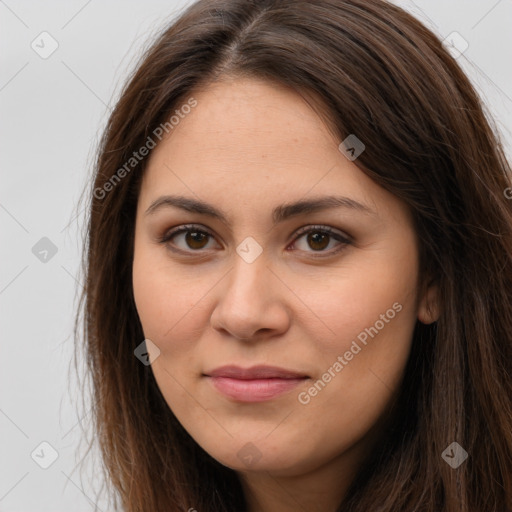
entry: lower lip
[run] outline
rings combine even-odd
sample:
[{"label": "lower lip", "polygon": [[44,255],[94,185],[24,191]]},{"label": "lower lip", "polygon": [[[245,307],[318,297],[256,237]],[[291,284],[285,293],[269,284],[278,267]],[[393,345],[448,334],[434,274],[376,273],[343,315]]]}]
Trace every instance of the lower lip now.
[{"label": "lower lip", "polygon": [[247,402],[258,402],[270,400],[278,396],[290,391],[306,380],[306,378],[292,378],[290,379],[276,378],[245,380],[223,377],[207,377],[211,381],[217,390],[228,397],[238,401]]}]

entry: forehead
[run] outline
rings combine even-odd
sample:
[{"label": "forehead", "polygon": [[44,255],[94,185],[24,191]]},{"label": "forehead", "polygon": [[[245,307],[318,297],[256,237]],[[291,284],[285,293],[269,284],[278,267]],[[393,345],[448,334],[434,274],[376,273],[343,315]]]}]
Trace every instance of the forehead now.
[{"label": "forehead", "polygon": [[249,79],[235,79],[216,83],[194,91],[174,107],[176,111],[192,97],[197,105],[187,113],[182,115],[167,137],[152,151],[140,194],[146,207],[159,195],[174,193],[196,198],[211,198],[218,203],[237,204],[253,214],[289,201],[296,201],[309,195],[319,196],[333,193],[347,195],[378,210],[377,203],[392,200],[392,196],[379,187],[338,150],[339,143],[318,113],[303,97],[291,89],[271,82]]},{"label": "forehead", "polygon": [[[211,84],[190,94],[197,100],[197,106],[179,122],[169,135],[169,139],[179,139],[174,143],[169,140],[171,147],[178,144],[185,150],[207,150],[214,148],[219,153],[227,153],[243,155],[250,157],[268,155],[279,160],[281,156],[290,159],[299,144],[314,147],[319,144],[325,147],[337,142],[328,131],[323,121],[300,94],[278,83],[246,78],[247,79],[231,79]],[[188,144],[183,146],[184,138]]]},{"label": "forehead", "polygon": [[[174,169],[179,168],[190,175],[199,170],[205,179],[217,178],[227,171],[232,177],[240,173],[247,179],[256,179],[262,176],[279,180],[280,171],[293,169],[295,178],[304,172],[304,178],[313,180],[323,175],[339,160],[338,143],[319,116],[301,95],[290,89],[275,83],[252,79],[234,79],[212,84],[191,93],[174,107],[178,111],[192,96],[197,104],[188,114],[184,114],[166,137],[151,153],[148,167],[150,171],[165,164]],[[312,176],[313,168],[317,172]]]}]

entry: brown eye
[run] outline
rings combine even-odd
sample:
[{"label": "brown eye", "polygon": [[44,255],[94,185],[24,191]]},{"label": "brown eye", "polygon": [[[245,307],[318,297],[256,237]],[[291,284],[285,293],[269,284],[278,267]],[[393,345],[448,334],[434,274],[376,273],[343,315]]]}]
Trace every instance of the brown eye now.
[{"label": "brown eye", "polygon": [[[327,226],[309,226],[300,230],[296,239],[293,245],[299,245],[298,249],[305,252],[314,253],[322,253],[318,256],[324,256],[322,255],[329,256],[337,253],[352,242],[349,238]],[[326,250],[332,242],[334,242],[334,250]],[[298,243],[302,239],[304,239],[302,245]]]},{"label": "brown eye", "polygon": [[306,239],[311,248],[315,250],[323,250],[328,246],[330,235],[322,233],[317,231],[318,232],[312,232],[308,233]]},{"label": "brown eye", "polygon": [[169,246],[175,246],[177,250],[186,251],[199,251],[206,248],[210,239],[214,237],[207,231],[198,228],[192,225],[193,226],[183,226],[166,234],[158,241]]},{"label": "brown eye", "polygon": [[185,241],[188,246],[193,249],[200,249],[204,248],[205,244],[205,240],[207,240],[208,234],[200,231],[186,231]]}]

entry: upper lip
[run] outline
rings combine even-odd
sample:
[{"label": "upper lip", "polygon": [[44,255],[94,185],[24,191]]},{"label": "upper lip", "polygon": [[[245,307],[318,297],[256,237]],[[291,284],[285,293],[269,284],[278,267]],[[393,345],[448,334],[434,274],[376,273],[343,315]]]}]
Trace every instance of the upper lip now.
[{"label": "upper lip", "polygon": [[308,377],[304,373],[273,366],[260,365],[245,369],[234,365],[227,365],[215,369],[204,374],[211,377],[223,377],[244,380],[274,378],[291,379]]}]

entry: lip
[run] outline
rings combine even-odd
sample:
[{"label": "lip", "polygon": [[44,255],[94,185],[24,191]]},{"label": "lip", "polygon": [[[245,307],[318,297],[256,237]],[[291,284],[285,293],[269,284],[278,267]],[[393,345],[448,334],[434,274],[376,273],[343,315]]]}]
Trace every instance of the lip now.
[{"label": "lip", "polygon": [[205,373],[205,375],[212,377],[222,377],[241,380],[266,379],[276,378],[283,379],[297,379],[309,377],[304,373],[273,366],[263,365],[258,365],[245,369],[235,365],[226,365]]},{"label": "lip", "polygon": [[258,402],[270,400],[285,393],[290,391],[310,377],[303,373],[282,368],[276,367],[259,365],[246,369],[236,366],[230,365],[221,367],[206,373],[204,375],[213,385],[217,391],[230,398],[236,401],[247,402]]}]

